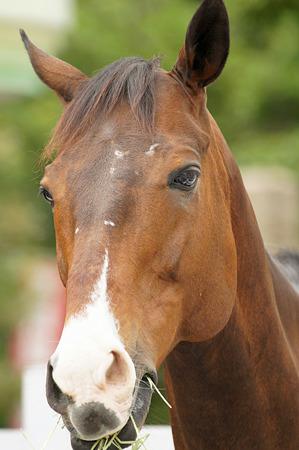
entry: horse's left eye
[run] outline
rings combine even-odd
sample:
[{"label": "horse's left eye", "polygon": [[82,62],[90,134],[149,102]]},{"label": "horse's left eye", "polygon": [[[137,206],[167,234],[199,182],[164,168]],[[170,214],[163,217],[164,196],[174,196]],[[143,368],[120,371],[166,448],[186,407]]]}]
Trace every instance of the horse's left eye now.
[{"label": "horse's left eye", "polygon": [[39,191],[42,196],[43,196],[45,200],[51,204],[53,207],[54,202],[53,198],[49,191],[44,188],[45,187],[41,186],[40,187]]},{"label": "horse's left eye", "polygon": [[195,187],[200,174],[200,171],[198,167],[189,167],[176,172],[170,175],[168,184],[172,188],[188,191],[192,190]]}]

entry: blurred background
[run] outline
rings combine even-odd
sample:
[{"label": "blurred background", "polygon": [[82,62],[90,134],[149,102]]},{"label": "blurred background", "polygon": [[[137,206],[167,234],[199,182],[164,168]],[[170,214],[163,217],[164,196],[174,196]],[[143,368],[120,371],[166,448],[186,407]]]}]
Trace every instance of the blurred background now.
[{"label": "blurred background", "polygon": [[[61,111],[61,107],[55,95],[43,86],[34,74],[18,34],[18,28],[24,28],[34,42],[44,50],[66,60],[91,76],[107,64],[123,56],[138,55],[145,57],[161,54],[163,68],[170,69],[184,40],[186,28],[199,3],[193,0],[18,0],[0,3],[0,345],[0,427],[19,426],[21,373],[25,366],[45,361],[55,347],[63,321],[64,307],[64,293],[57,274],[55,263],[55,247],[50,207],[37,197],[39,182],[42,171],[38,161],[42,148],[47,142]],[[231,54],[223,75],[209,90],[209,108],[219,124],[242,170],[245,181],[251,194],[266,243],[273,252],[282,246],[290,248],[299,247],[299,220],[298,203],[299,159],[299,0],[248,0],[244,2],[226,0],[231,22]],[[149,419],[150,423],[167,422],[167,411],[155,400]]]}]

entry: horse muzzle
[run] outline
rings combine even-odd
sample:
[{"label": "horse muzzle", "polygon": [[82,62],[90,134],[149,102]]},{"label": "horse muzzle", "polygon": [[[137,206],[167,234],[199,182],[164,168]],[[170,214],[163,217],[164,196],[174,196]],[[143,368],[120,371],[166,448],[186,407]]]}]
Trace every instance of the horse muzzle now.
[{"label": "horse muzzle", "polygon": [[[147,378],[149,376],[157,384],[157,376],[156,371],[147,371],[140,381],[136,381],[134,392],[132,397],[126,406],[127,417],[125,422],[121,420],[118,412],[111,408],[107,408],[105,404],[98,401],[93,401],[80,404],[76,404],[71,396],[63,393],[53,379],[53,369],[50,363],[48,364],[47,385],[47,396],[49,404],[55,411],[62,415],[63,421],[71,436],[71,443],[73,450],[90,450],[95,443],[100,440],[117,433],[118,443],[123,449],[130,444],[121,444],[118,442],[131,442],[136,440],[136,433],[135,424],[139,430],[144,423],[150,406],[152,391],[151,387]],[[115,450],[118,448],[111,443],[109,450]]]}]

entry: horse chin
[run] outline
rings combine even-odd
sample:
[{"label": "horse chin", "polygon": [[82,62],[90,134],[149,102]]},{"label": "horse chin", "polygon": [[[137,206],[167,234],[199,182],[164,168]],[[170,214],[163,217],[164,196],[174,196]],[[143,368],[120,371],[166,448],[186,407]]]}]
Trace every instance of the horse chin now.
[{"label": "horse chin", "polygon": [[[117,448],[112,442],[108,450],[118,450],[119,447],[124,448],[128,447],[132,444],[121,444],[121,442],[132,442],[136,440],[137,436],[135,428],[135,424],[140,431],[146,419],[151,401],[152,391],[146,375],[144,376],[136,388],[134,398],[131,415],[126,424],[117,434],[118,439],[119,439]],[[89,450],[94,447],[97,441],[86,441],[79,438],[67,417],[63,417],[64,422],[71,434],[71,443],[73,450]],[[157,381],[157,377],[154,373],[151,377],[156,384]],[[107,437],[103,438],[106,442]]]},{"label": "horse chin", "polygon": [[[125,442],[130,442],[135,441],[136,437],[136,432],[133,426],[132,427],[130,419],[127,423],[118,434],[119,440]],[[97,441],[88,441],[82,440],[72,433],[71,434],[71,443],[73,450],[91,450],[95,445]],[[112,443],[111,443],[108,450],[117,450],[120,448],[118,447],[125,448],[131,444],[123,444],[119,443],[117,447]],[[101,440],[98,441],[100,447]],[[105,438],[102,439],[106,442]],[[112,437],[108,436],[108,439]]]}]

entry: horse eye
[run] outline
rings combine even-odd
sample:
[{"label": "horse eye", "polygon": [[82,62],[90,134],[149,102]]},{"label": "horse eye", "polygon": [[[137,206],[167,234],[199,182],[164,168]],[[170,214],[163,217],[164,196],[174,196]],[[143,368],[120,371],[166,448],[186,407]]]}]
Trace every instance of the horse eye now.
[{"label": "horse eye", "polygon": [[45,200],[51,204],[52,206],[54,205],[54,201],[52,196],[49,191],[48,191],[42,186],[40,186],[39,193],[43,196]]},{"label": "horse eye", "polygon": [[200,171],[198,167],[190,167],[179,171],[178,171],[170,175],[169,179],[169,183],[168,183],[171,188],[174,188],[182,190],[189,191],[195,188],[198,179],[200,174]]}]

